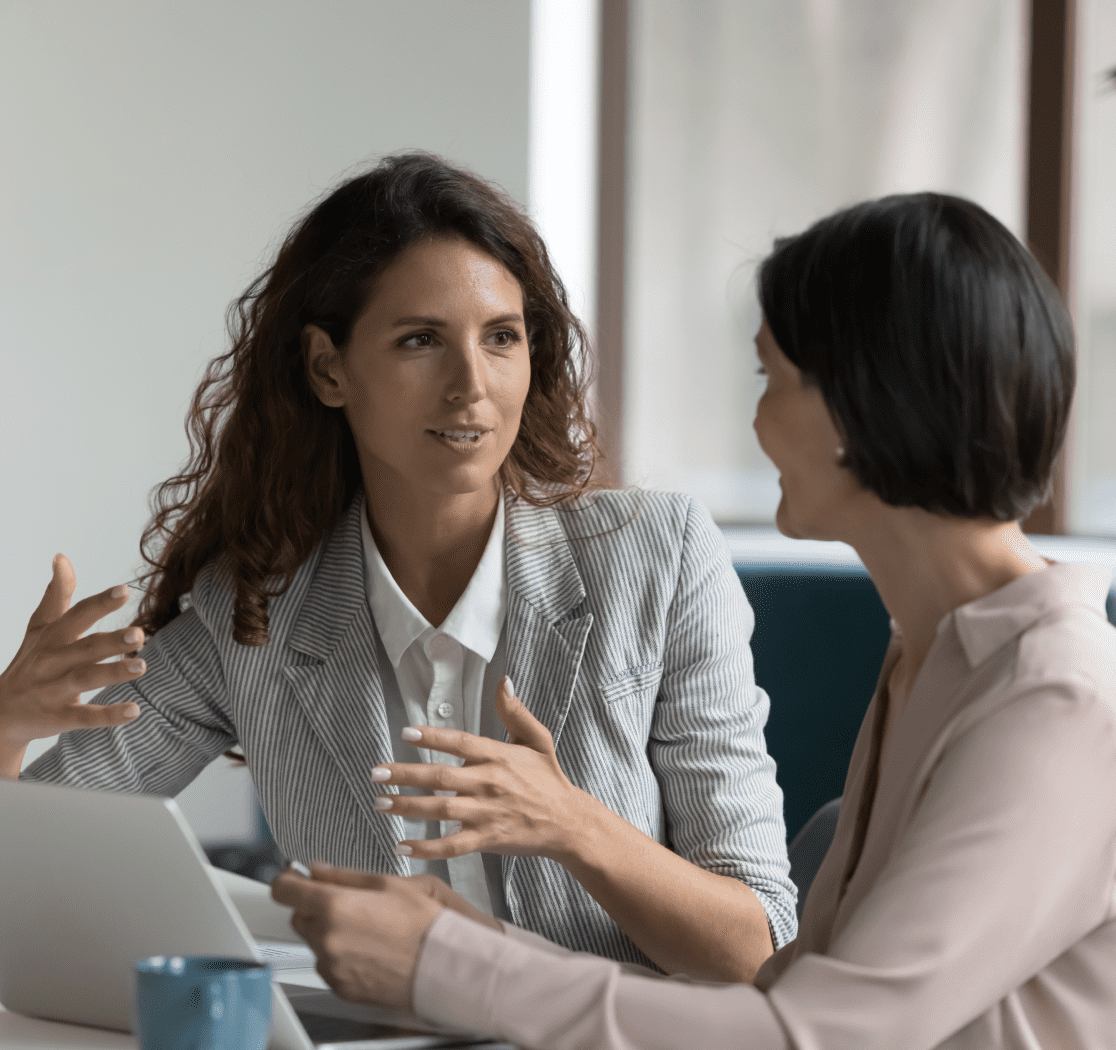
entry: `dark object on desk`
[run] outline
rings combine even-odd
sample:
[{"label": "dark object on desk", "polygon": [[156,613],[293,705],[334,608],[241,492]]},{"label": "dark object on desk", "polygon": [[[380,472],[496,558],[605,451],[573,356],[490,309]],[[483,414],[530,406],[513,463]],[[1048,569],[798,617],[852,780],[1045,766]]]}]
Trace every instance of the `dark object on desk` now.
[{"label": "dark object on desk", "polygon": [[205,845],[204,851],[209,862],[215,867],[268,884],[287,867],[287,860],[269,836],[266,840],[248,845],[234,844]]},{"label": "dark object on desk", "polygon": [[792,840],[816,811],[842,793],[849,760],[865,712],[873,694],[889,636],[889,617],[867,572],[859,566],[776,564],[737,564],[735,568],[754,611],[757,624],[752,638],[756,683],[768,693],[772,703],[765,733],[768,750],[777,763],[777,780],[783,790],[788,842]]}]

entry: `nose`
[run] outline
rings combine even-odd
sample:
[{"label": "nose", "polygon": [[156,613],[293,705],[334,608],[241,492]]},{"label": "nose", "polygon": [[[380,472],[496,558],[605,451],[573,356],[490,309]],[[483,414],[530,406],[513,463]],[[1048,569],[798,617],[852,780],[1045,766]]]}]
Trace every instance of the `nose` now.
[{"label": "nose", "polygon": [[466,404],[473,404],[486,398],[486,379],[484,354],[478,339],[469,337],[452,344],[444,359],[446,366],[446,400],[453,402],[462,402]]}]

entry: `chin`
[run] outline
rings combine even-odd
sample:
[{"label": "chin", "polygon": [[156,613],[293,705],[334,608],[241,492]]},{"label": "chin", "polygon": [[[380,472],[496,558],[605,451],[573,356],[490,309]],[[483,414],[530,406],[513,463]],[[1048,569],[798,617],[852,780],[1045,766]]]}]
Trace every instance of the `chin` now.
[{"label": "chin", "polygon": [[781,533],[789,538],[797,539],[801,539],[805,538],[792,522],[790,516],[785,493],[781,498],[776,512],[775,519],[775,523],[777,528]]}]

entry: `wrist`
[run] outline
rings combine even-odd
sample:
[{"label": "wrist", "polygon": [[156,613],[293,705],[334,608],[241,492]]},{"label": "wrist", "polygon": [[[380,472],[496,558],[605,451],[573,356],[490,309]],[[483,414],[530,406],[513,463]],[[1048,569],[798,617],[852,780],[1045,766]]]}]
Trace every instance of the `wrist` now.
[{"label": "wrist", "polygon": [[605,840],[610,817],[616,819],[615,814],[589,793],[571,784],[570,804],[565,808],[565,817],[559,841],[548,856],[574,874],[592,865],[601,853],[601,842]]}]

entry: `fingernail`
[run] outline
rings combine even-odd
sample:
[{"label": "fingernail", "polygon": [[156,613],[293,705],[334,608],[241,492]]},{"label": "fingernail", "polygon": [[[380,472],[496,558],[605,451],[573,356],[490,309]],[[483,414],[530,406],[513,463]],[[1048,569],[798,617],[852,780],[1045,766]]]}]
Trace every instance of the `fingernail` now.
[{"label": "fingernail", "polygon": [[312,876],[310,870],[302,863],[296,860],[289,861],[289,868],[305,878],[311,878]]},{"label": "fingernail", "polygon": [[113,588],[111,592],[111,597],[114,599],[122,598],[127,596],[129,592],[129,587],[125,584],[121,584]]},{"label": "fingernail", "polygon": [[391,798],[387,796],[378,796],[374,801],[375,810],[384,811],[390,810],[393,806],[393,802]]},{"label": "fingernail", "polygon": [[371,779],[375,782],[383,782],[389,780],[391,777],[391,771],[383,767],[373,767],[371,774]]},{"label": "fingernail", "polygon": [[402,739],[407,741],[414,742],[422,739],[422,734],[420,730],[414,727],[406,727],[401,732]]},{"label": "fingernail", "polygon": [[514,684],[510,676],[505,676],[505,684],[507,692],[510,697],[514,697],[516,696]]},{"label": "fingernail", "polygon": [[403,844],[397,844],[395,847],[395,855],[408,856],[412,855],[413,851],[411,847]]},{"label": "fingernail", "polygon": [[123,713],[126,718],[131,719],[137,718],[140,712],[137,705],[129,705],[124,709]]},{"label": "fingernail", "polygon": [[138,628],[130,628],[123,636],[123,641],[130,644],[138,642],[141,636],[140,632]]},{"label": "fingernail", "polygon": [[127,662],[126,666],[128,671],[132,673],[140,673],[144,671],[146,666],[145,661],[141,659],[135,659]]}]

